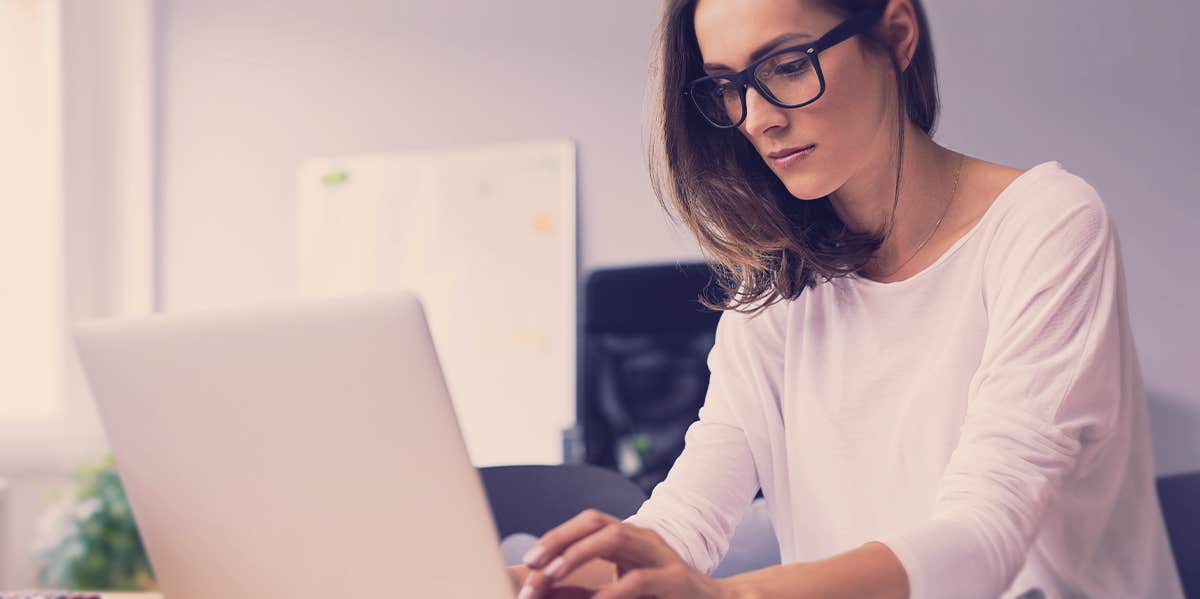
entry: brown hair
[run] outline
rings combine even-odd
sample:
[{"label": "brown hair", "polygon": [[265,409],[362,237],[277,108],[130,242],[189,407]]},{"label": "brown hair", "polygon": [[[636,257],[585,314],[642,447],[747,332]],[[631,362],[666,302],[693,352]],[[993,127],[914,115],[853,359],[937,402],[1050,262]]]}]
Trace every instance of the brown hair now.
[{"label": "brown hair", "polygon": [[[645,114],[650,118],[649,171],[652,187],[662,207],[678,221],[682,221],[696,236],[726,299],[718,303],[701,296],[698,301],[710,309],[754,313],[782,299],[796,299],[805,287],[816,286],[818,276],[826,281],[860,271],[882,244],[885,232],[851,232],[836,214],[828,197],[803,201],[795,199],[738,129],[718,129],[706,123],[681,94],[688,82],[704,75],[692,17],[698,0],[665,0],[651,73],[657,80],[648,89],[659,94]],[[919,27],[918,45],[910,65],[902,73],[893,55],[875,30],[860,34],[864,47],[890,56],[897,77],[899,110],[927,134],[932,134],[939,109],[934,58],[926,19],[920,0],[912,0]],[[888,0],[816,0],[832,12],[845,17],[861,9],[886,6]],[[904,129],[902,119],[898,124],[898,140],[901,156],[897,169],[894,205],[898,200]],[[760,304],[756,309],[744,309],[748,304]]]}]

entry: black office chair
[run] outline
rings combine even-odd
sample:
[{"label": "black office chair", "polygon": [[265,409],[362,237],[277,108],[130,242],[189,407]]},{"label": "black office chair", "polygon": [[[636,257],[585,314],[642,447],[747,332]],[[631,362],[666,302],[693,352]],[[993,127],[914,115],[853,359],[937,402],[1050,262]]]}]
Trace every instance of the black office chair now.
[{"label": "black office chair", "polygon": [[515,533],[525,533],[538,537],[586,509],[596,509],[622,519],[634,514],[647,498],[640,488],[615,471],[588,465],[516,465],[483,467],[479,470],[501,539]]},{"label": "black office chair", "polygon": [[1186,598],[1200,599],[1200,472],[1194,472],[1160,477],[1157,481],[1158,493],[1168,534]]},{"label": "black office chair", "polygon": [[583,442],[583,462],[619,471],[636,483],[647,495],[663,478],[683,449],[686,429],[697,417],[708,387],[707,355],[714,342],[719,312],[709,310],[697,301],[701,294],[717,303],[723,296],[709,266],[701,261],[602,269],[591,272],[586,281],[582,312],[580,373],[577,397],[578,430]]}]

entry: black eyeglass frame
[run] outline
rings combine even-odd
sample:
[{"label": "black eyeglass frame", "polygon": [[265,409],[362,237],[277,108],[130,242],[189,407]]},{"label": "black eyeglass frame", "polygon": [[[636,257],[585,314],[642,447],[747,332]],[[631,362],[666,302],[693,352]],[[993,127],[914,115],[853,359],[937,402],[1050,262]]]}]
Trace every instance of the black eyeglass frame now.
[{"label": "black eyeglass frame", "polygon": [[[725,73],[701,77],[690,82],[682,94],[691,97],[693,105],[704,119],[716,128],[729,129],[739,127],[745,120],[748,113],[746,95],[746,86],[751,85],[770,103],[783,108],[798,108],[814,102],[823,95],[826,85],[818,58],[819,53],[845,40],[870,28],[883,14],[884,8],[869,8],[860,11],[847,18],[815,41],[774,51],[754,61],[743,70],[733,73]],[[799,104],[787,104],[779,100],[753,76],[754,71],[763,63],[777,56],[796,51],[802,51],[810,58],[821,88],[814,98]],[[741,106],[741,118],[735,123],[729,125],[719,124],[708,117],[694,93],[696,86],[710,80],[723,79],[732,81],[739,93]]]}]

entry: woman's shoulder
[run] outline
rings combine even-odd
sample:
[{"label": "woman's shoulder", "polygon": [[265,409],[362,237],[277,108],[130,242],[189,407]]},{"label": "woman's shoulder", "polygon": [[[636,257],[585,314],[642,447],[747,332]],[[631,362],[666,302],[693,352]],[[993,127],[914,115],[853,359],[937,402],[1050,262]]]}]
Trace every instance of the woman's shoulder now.
[{"label": "woman's shoulder", "polygon": [[1072,263],[1088,262],[1095,255],[1115,250],[1110,241],[1115,234],[1115,226],[1100,194],[1092,184],[1057,160],[1042,162],[1025,171],[1010,184],[997,199],[984,261],[985,278],[1000,280],[1010,284],[1034,270],[1055,270]]},{"label": "woman's shoulder", "polygon": [[1048,233],[1069,225],[1074,221],[1088,221],[1094,226],[1100,220],[1107,220],[1108,214],[1102,197],[1093,185],[1059,161],[1049,160],[1038,164],[1016,175],[1001,192],[996,201],[998,210],[996,226],[998,235],[1024,237]]}]

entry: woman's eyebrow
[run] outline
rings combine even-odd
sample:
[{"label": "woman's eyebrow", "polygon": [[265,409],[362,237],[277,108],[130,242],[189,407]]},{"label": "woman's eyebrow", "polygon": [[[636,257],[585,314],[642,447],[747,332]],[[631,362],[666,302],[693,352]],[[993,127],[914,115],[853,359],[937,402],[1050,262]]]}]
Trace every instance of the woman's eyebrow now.
[{"label": "woman's eyebrow", "polygon": [[[750,54],[750,63],[766,54],[782,43],[793,39],[812,38],[812,35],[805,33],[786,33],[778,36],[762,45]],[[705,63],[702,67],[706,70],[724,69],[731,70],[729,67],[718,63]]]}]

